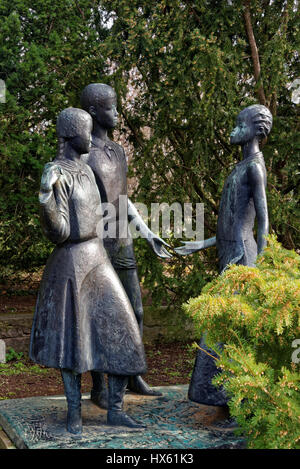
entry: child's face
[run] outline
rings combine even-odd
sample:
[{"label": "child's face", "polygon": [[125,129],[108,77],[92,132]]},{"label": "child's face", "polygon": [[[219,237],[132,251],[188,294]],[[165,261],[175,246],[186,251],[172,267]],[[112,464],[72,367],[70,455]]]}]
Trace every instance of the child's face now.
[{"label": "child's face", "polygon": [[233,144],[243,145],[250,141],[254,139],[255,135],[255,130],[252,121],[251,116],[244,113],[237,116],[236,126],[233,130],[230,135],[230,143]]},{"label": "child's face", "polygon": [[102,100],[101,103],[97,104],[94,109],[94,117],[97,121],[101,127],[108,130],[115,127],[118,121],[118,113],[116,107],[116,98],[108,97]]}]

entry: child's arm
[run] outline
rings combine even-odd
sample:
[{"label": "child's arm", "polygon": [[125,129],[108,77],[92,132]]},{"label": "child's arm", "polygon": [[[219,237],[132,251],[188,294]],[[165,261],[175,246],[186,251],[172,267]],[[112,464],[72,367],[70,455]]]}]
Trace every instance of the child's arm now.
[{"label": "child's arm", "polygon": [[209,238],[202,241],[188,241],[182,242],[183,246],[178,247],[173,250],[178,254],[183,256],[191,254],[203,249],[216,245],[216,237],[211,237],[213,238]]},{"label": "child's arm", "polygon": [[143,220],[132,202],[128,198],[128,218],[129,222],[133,222],[137,230],[141,233],[141,237],[145,238],[157,256],[164,258],[171,258],[172,256],[166,248],[170,248],[170,246],[162,239],[151,231]]},{"label": "child's arm", "polygon": [[249,167],[248,174],[253,199],[256,212],[258,229],[257,232],[257,242],[258,254],[260,254],[263,250],[266,245],[266,238],[265,238],[268,234],[269,226],[268,215],[268,211],[265,186],[265,174],[263,168],[258,164],[254,164]]}]

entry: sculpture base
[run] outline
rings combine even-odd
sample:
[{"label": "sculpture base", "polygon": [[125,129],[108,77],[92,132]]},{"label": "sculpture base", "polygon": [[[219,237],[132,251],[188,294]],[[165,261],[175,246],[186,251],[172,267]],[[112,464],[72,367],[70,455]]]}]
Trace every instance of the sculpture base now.
[{"label": "sculpture base", "polygon": [[66,431],[65,425],[67,404],[64,396],[35,397],[19,399],[5,400],[0,402],[0,425],[17,449],[101,449],[149,449],[164,448],[187,449],[222,448],[239,448],[244,446],[241,439],[234,436],[231,429],[226,429],[224,422],[226,417],[222,408],[206,406],[189,401],[187,397],[188,384],[181,386],[164,386],[155,388],[163,393],[163,397],[156,397],[142,396],[130,393],[126,393],[124,408],[127,413],[137,419],[147,424],[147,428],[142,430],[123,427],[111,427],[106,424],[106,411],[99,408],[91,402],[89,393],[82,396],[82,409],[83,433],[79,436],[74,436]]}]

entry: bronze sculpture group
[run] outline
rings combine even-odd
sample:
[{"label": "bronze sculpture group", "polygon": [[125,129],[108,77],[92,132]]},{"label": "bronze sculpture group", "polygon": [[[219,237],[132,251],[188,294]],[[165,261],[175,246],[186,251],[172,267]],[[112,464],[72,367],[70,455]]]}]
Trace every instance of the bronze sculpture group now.
[{"label": "bronze sculpture group", "polygon": [[[56,158],[45,166],[41,181],[39,197],[42,226],[46,235],[56,246],[48,260],[40,286],[32,328],[30,347],[30,358],[39,364],[60,369],[68,405],[67,428],[69,432],[77,434],[82,432],[81,405],[81,374],[90,370],[92,377],[91,401],[107,410],[107,424],[143,428],[143,424],[123,412],[123,401],[126,387],[137,393],[154,396],[161,394],[149,387],[142,377],[147,368],[142,338],[143,330],[143,308],[132,239],[129,231],[121,234],[121,221],[124,214],[118,211],[118,200],[121,195],[127,202],[126,218],[145,229],[147,242],[160,258],[169,258],[168,245],[148,229],[127,196],[127,162],[123,148],[108,138],[108,131],[117,125],[116,93],[109,85],[96,83],[86,86],[82,93],[81,104],[83,109],[67,108],[60,113],[57,120],[57,131],[59,150]],[[268,215],[265,191],[266,173],[262,154],[259,149],[259,140],[269,133],[272,123],[272,116],[265,106],[254,105],[247,108],[239,114],[236,127],[231,135],[231,143],[241,145],[243,150],[243,160],[237,164],[225,183],[220,206],[216,237],[202,242],[189,242],[174,250],[179,254],[184,255],[217,244],[221,273],[232,263],[254,265],[258,253],[262,251],[268,231]],[[226,396],[213,388],[210,381],[217,371],[209,355],[197,355],[188,397],[198,402],[216,405],[225,405]],[[104,215],[99,208],[104,202],[115,206],[115,237],[100,237],[97,228]],[[258,219],[258,250],[253,235],[254,217]],[[108,375],[108,388],[104,374]]]}]

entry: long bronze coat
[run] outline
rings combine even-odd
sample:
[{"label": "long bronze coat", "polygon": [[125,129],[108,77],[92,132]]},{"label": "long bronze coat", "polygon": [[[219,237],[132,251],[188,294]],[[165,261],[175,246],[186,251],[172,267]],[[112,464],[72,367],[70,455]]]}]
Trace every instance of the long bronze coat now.
[{"label": "long bronze coat", "polygon": [[47,262],[40,286],[32,328],[30,348],[30,358],[36,362],[50,367],[70,369],[80,373],[90,370],[98,370],[102,372],[121,375],[134,375],[146,373],[146,364],[143,346],[138,326],[131,305],[120,281],[109,260],[101,240],[97,236],[96,230],[100,217],[99,213],[100,197],[92,170],[84,163],[62,159],[55,162],[61,167],[65,175],[55,187],[47,200],[41,206],[42,225],[47,236],[57,245]]}]

